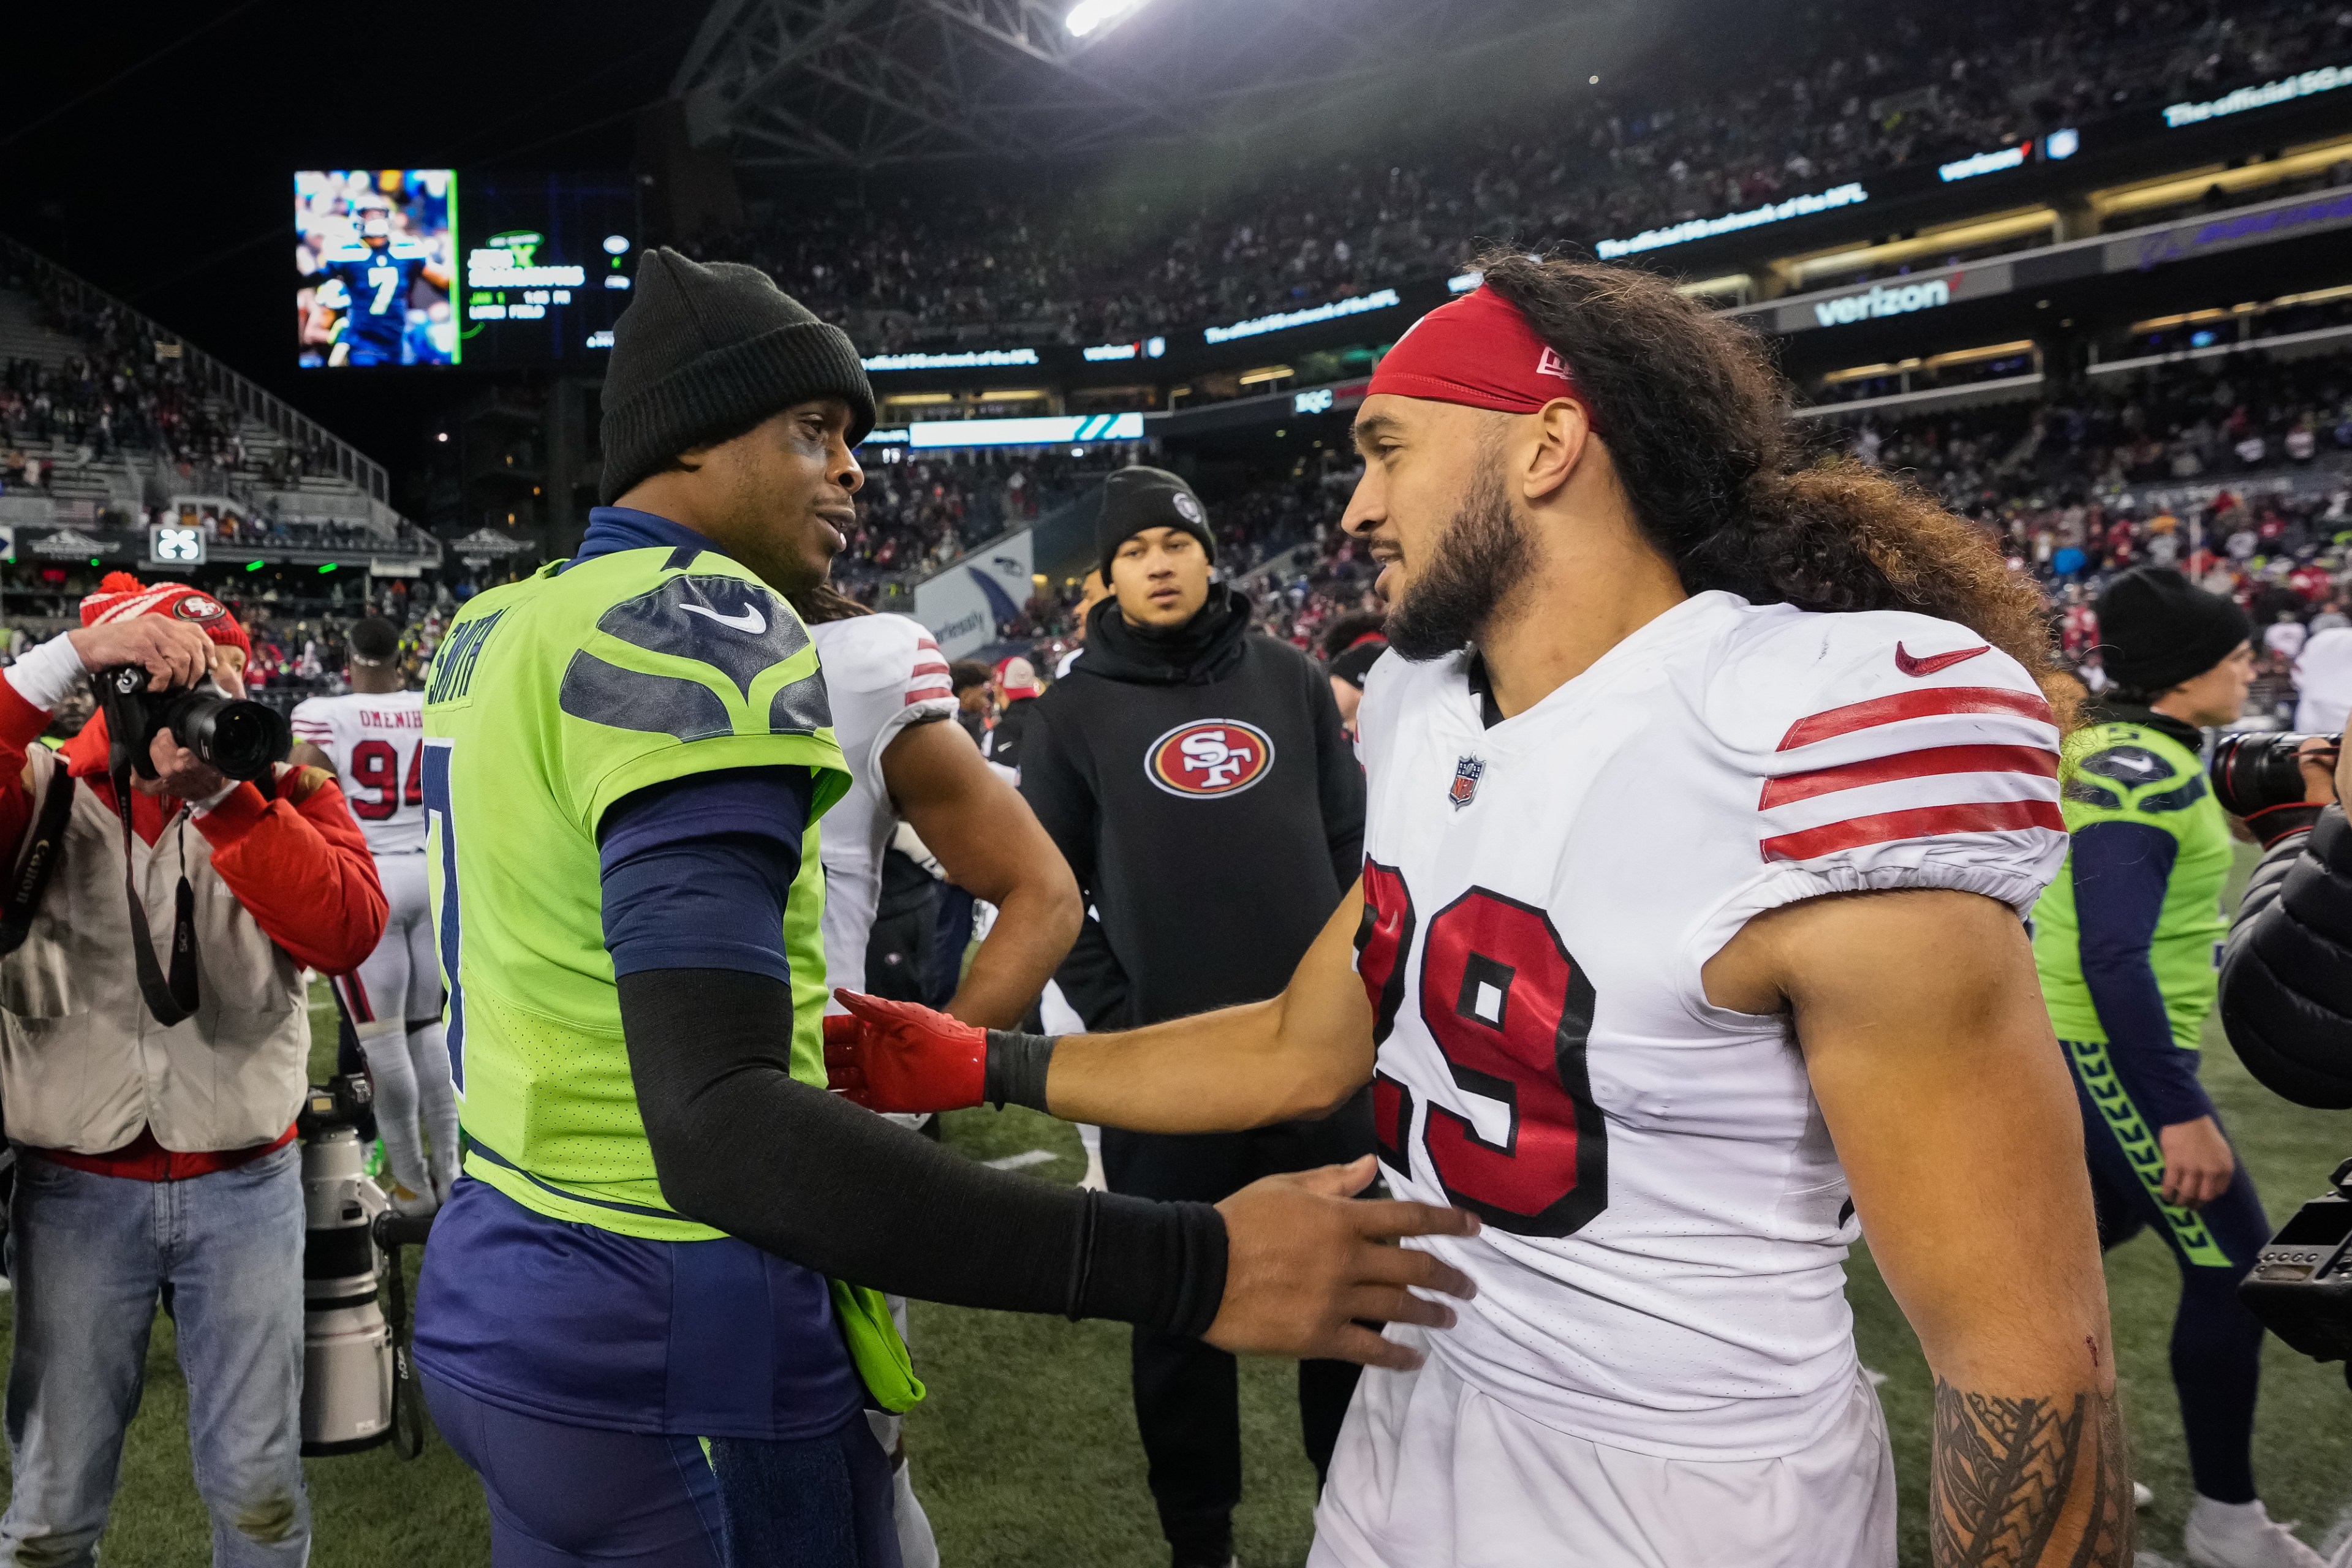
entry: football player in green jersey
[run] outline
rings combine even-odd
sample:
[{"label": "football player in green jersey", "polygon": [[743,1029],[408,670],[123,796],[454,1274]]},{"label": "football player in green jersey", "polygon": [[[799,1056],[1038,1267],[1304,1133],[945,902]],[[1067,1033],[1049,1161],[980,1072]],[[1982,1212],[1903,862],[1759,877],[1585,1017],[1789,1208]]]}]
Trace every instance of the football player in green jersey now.
[{"label": "football player in green jersey", "polygon": [[1156,1204],[1050,1186],[977,1166],[824,1092],[819,818],[848,784],[812,640],[782,596],[822,583],[850,523],[874,399],[852,346],[752,269],[653,251],[643,261],[604,384],[604,495],[575,557],[471,600],[444,636],[426,685],[425,776],[433,901],[468,1156],[436,1228],[418,1295],[416,1358],[438,1426],[487,1486],[496,1564],[896,1565],[889,1473],[863,1411],[908,1408],[922,1393],[877,1293],[1145,1323],[1240,1350],[1398,1364],[1409,1354],[1356,1320],[1449,1324],[1449,1308],[1408,1288],[1465,1295],[1468,1282],[1427,1253],[1382,1245],[1404,1235],[1468,1232],[1471,1216],[1429,1206],[1348,1201],[1371,1179],[1370,1163],[1262,1181],[1219,1205]]},{"label": "football player in green jersey", "polygon": [[2142,568],[2117,578],[2097,605],[2104,665],[2113,685],[2066,748],[2061,799],[2071,838],[2067,863],[2033,910],[2035,957],[2055,1030],[2074,1071],[2103,1247],[2151,1228],[2173,1251],[2184,1282],[2170,1351],[2195,1489],[2184,1531],[2188,1557],[2202,1568],[2318,1568],[2322,1559],[2268,1517],[2254,1490],[2250,1451],[2263,1328],[2236,1299],[2236,1287],[2271,1231],[2249,1173],[2236,1158],[2197,1074],[2201,1026],[2217,993],[2217,955],[2228,925],[2219,904],[2234,855],[2230,826],[2204,776],[2200,727],[2234,724],[2246,698],[2253,664],[2248,620],[2233,602],[2196,588],[2170,568]]}]

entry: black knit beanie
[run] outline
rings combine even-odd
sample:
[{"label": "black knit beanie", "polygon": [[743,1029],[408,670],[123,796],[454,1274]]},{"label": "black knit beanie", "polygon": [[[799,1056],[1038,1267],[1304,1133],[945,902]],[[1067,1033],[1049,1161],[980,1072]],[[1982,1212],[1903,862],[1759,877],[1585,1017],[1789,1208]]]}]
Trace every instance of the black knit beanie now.
[{"label": "black knit beanie", "polygon": [[875,399],[858,355],[845,332],[817,319],[756,267],[730,263],[699,264],[666,246],[646,251],[637,271],[633,300],[617,319],[603,396],[601,435],[604,456],[601,499],[607,506],[680,453],[733,437],[797,402],[827,396],[842,397],[853,411],[849,444],[861,443],[875,423]]},{"label": "black knit beanie", "polygon": [[2248,617],[2231,599],[2194,587],[2176,569],[2145,566],[2121,574],[2110,584],[2096,604],[2103,669],[2112,682],[2126,692],[2156,696],[2211,669],[2252,635]]},{"label": "black knit beanie", "polygon": [[1345,650],[1331,659],[1327,667],[1328,674],[1361,690],[1370,669],[1388,650],[1385,638],[1370,637]]},{"label": "black knit beanie", "polygon": [[1113,471],[1103,483],[1097,529],[1099,570],[1106,586],[1111,582],[1111,564],[1124,541],[1147,529],[1162,527],[1176,528],[1195,537],[1213,563],[1215,550],[1204,507],[1185,479],[1165,470],[1138,465]]}]

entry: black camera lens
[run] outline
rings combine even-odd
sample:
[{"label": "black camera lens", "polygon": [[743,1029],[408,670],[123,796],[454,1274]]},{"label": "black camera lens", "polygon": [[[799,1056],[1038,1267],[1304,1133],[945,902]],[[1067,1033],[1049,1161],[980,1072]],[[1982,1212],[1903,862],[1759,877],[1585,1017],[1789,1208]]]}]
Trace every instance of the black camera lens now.
[{"label": "black camera lens", "polygon": [[208,692],[191,693],[171,707],[163,720],[180,744],[226,778],[247,780],[261,776],[288,748],[282,722],[273,709],[253,701],[233,699]]},{"label": "black camera lens", "polygon": [[2217,800],[2232,815],[2245,817],[2267,809],[2303,802],[2307,793],[2297,751],[2305,742],[2315,739],[2326,740],[2331,764],[2336,748],[2336,737],[2278,732],[2252,732],[2225,735],[2217,738],[2208,773]]}]

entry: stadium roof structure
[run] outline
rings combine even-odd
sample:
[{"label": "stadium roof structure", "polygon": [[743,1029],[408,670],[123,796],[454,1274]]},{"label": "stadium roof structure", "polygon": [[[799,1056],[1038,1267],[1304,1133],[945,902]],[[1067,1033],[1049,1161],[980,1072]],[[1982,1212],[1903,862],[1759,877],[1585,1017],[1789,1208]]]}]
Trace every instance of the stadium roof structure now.
[{"label": "stadium roof structure", "polygon": [[730,137],[737,163],[748,167],[857,170],[955,159],[1071,159],[1148,142],[1260,141],[1309,114],[1327,114],[1360,99],[1370,111],[1407,70],[1423,86],[1484,61],[1501,62],[1598,25],[1624,0],[1090,0],[1087,8],[1107,19],[1080,36],[1067,25],[1073,0],[716,0],[671,83],[697,145]]}]

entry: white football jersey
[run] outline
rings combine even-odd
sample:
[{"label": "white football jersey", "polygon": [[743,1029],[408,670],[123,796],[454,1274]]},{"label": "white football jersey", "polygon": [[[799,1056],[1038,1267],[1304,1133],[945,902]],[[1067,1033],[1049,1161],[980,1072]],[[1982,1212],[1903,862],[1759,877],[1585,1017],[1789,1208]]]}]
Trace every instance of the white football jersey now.
[{"label": "white football jersey", "polygon": [[[811,627],[829,696],[835,731],[853,779],[852,789],[820,820],[820,853],[827,883],[822,926],[830,988],[865,988],[866,954],[878,900],[882,857],[898,822],[882,770],[882,753],[908,726],[956,715],[947,660],[924,627],[903,616],[875,613]],[[842,1010],[828,997],[827,1010]]]},{"label": "white football jersey", "polygon": [[359,694],[305,699],[291,711],[292,738],[316,746],[331,759],[347,800],[374,854],[422,852],[425,846],[422,762],[424,738],[421,690],[406,690],[387,694]]},{"label": "white football jersey", "polygon": [[1390,653],[1369,677],[1358,729],[1368,776],[1365,900],[1357,965],[1376,1009],[1374,1113],[1381,1155],[1398,1196],[1475,1209],[1486,1222],[1480,1237],[1428,1243],[1475,1279],[1479,1293],[1432,1345],[1465,1381],[1536,1421],[1601,1444],[1678,1459],[1748,1459],[1797,1452],[1840,1419],[1856,1372],[1841,1264],[1858,1232],[1843,1176],[1787,1022],[1711,1006],[1701,968],[1758,912],[1821,894],[1867,889],[1959,888],[2028,910],[2064,857],[2055,726],[2023,668],[1961,625],[1906,612],[1814,614],[1709,591],[1660,616],[1532,708],[1487,728],[1468,653],[1415,665]]}]

